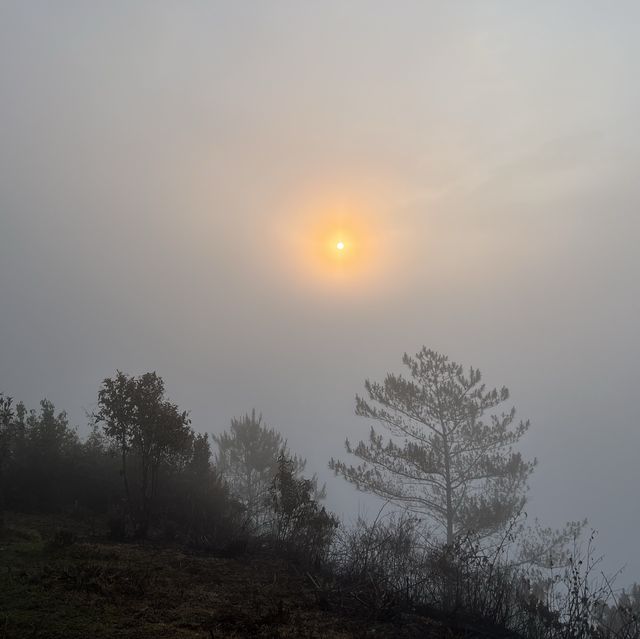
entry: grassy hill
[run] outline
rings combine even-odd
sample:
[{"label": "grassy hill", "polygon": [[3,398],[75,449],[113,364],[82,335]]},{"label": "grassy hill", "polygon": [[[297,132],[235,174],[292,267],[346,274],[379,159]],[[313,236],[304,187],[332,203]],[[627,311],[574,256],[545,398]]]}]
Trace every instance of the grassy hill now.
[{"label": "grassy hill", "polygon": [[[0,541],[0,639],[37,637],[99,639],[111,637],[208,639],[226,637],[312,638],[399,637],[449,637],[471,635],[459,628],[455,632],[449,623],[413,614],[398,615],[391,619],[377,619],[374,610],[364,615],[342,602],[324,596],[319,584],[322,577],[311,575],[294,563],[256,552],[235,556],[209,556],[189,552],[175,545],[150,543],[114,543],[101,536],[97,522],[79,522],[61,518],[9,514]],[[489,635],[476,629],[474,636]]]}]

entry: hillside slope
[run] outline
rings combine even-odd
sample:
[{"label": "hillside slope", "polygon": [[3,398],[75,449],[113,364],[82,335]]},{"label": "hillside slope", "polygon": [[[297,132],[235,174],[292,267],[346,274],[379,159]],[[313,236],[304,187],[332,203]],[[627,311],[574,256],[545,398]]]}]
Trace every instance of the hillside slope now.
[{"label": "hillside slope", "polygon": [[0,639],[37,637],[48,638],[163,638],[206,639],[228,637],[308,638],[431,637],[493,636],[485,630],[458,627],[455,632],[451,623],[414,615],[399,615],[390,620],[375,619],[375,613],[354,612],[352,607],[324,598],[307,572],[290,561],[264,556],[215,557],[186,552],[177,546],[152,544],[111,544],[92,535],[89,524],[77,524],[71,529],[68,522],[51,518],[11,515],[0,541]]}]

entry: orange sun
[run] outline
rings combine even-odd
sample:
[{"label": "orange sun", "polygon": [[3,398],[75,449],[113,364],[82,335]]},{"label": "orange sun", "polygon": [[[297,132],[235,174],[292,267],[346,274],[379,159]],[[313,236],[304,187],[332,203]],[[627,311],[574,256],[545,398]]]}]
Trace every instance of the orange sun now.
[{"label": "orange sun", "polygon": [[[352,290],[355,285],[361,290],[374,280],[380,285],[379,269],[382,263],[380,252],[387,246],[382,242],[381,215],[379,206],[372,194],[356,195],[312,193],[292,200],[278,230],[295,253],[296,277],[304,287],[309,287],[310,277],[321,286],[339,286],[346,290]],[[291,251],[281,253],[284,268],[291,269]]]}]

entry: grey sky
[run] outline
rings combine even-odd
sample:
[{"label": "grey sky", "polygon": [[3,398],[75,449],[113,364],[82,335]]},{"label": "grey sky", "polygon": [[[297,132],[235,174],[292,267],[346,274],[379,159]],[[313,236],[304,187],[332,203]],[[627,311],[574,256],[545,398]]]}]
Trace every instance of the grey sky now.
[{"label": "grey sky", "polygon": [[[342,441],[366,435],[368,424],[353,416],[353,397],[365,380],[399,368],[401,355],[426,345],[483,370],[489,383],[508,385],[520,415],[533,421],[522,450],[541,461],[531,484],[531,512],[553,525],[587,516],[600,532],[598,545],[612,568],[628,562],[621,584],[640,578],[634,535],[640,523],[637,398],[639,282],[639,60],[640,7],[637,3],[555,2],[348,2],[108,3],[15,1],[0,3],[0,389],[33,405],[46,395],[82,426],[101,380],[119,368],[133,374],[154,369],[164,376],[172,399],[191,411],[196,429],[212,432],[226,427],[231,417],[255,407],[324,475],[327,457],[342,454]],[[292,240],[308,206],[316,209],[336,194],[361,200],[378,238],[369,276],[343,287],[308,273]],[[329,481],[329,503],[348,515],[363,499],[337,480]]]}]

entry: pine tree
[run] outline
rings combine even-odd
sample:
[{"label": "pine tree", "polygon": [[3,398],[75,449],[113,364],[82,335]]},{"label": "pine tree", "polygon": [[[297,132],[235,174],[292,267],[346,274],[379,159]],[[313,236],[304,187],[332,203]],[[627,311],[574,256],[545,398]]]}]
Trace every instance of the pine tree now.
[{"label": "pine tree", "polygon": [[[278,461],[281,455],[286,455],[292,467],[293,476],[297,477],[304,471],[306,460],[288,452],[286,439],[275,429],[269,427],[262,421],[262,415],[257,415],[253,409],[250,415],[232,419],[229,431],[213,437],[219,448],[215,463],[216,469],[225,479],[232,495],[242,503],[245,508],[247,521],[257,528],[263,526],[271,511],[271,486],[278,469]],[[315,475],[312,479],[315,499],[323,499],[325,495],[324,487],[318,489]]]},{"label": "pine tree", "polygon": [[388,374],[382,383],[365,381],[368,398],[356,397],[356,414],[379,421],[392,436],[387,440],[372,427],[368,442],[361,441],[354,447],[346,440],[346,450],[362,461],[356,467],[331,459],[329,467],[361,490],[373,493],[415,512],[427,514],[445,530],[447,544],[452,542],[458,534],[470,531],[486,536],[502,528],[524,505],[528,479],[536,463],[526,461],[512,449],[529,427],[528,421],[515,424],[515,408],[494,415],[492,411],[509,398],[508,388],[487,390],[477,369],[471,368],[465,373],[464,368],[440,353],[424,348],[414,357],[404,354],[403,361],[411,376]]}]

